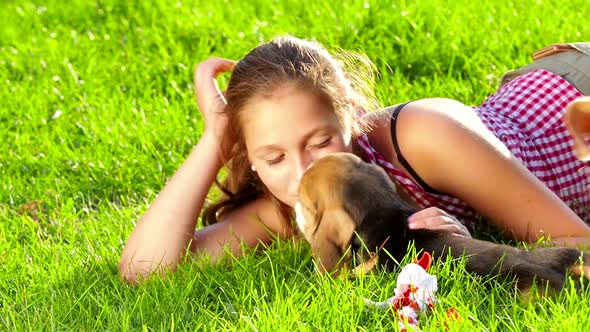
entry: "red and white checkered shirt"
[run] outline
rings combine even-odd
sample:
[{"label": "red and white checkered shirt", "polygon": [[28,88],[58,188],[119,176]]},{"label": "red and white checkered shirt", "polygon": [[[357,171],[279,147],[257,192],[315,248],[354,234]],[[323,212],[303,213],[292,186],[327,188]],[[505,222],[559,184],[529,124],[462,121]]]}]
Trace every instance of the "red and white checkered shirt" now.
[{"label": "red and white checkered shirt", "polygon": [[[481,106],[473,108],[487,128],[493,132],[526,167],[585,221],[590,220],[590,177],[587,173],[586,164],[575,157],[573,150],[573,141],[563,122],[563,116],[566,104],[583,95],[560,76],[544,70],[536,70],[520,76],[505,85],[498,91],[487,99]],[[413,199],[416,203],[423,207],[437,206],[463,221],[472,224],[478,221],[480,215],[460,199],[447,195],[438,195],[427,192],[405,174],[396,168],[370,145],[367,134],[357,137],[357,142],[361,148],[366,160],[381,166]]]}]

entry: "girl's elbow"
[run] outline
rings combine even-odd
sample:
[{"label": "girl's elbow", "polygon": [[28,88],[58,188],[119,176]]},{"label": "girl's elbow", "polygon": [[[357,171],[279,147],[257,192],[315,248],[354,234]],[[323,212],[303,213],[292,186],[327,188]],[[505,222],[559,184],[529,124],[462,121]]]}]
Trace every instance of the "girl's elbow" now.
[{"label": "girl's elbow", "polygon": [[141,274],[137,268],[137,264],[126,258],[122,257],[118,265],[117,271],[119,276],[121,280],[129,284],[133,285],[137,285],[139,282]]},{"label": "girl's elbow", "polygon": [[145,260],[131,259],[124,257],[122,257],[118,265],[118,274],[122,281],[132,285],[138,285],[144,280],[152,274],[163,274],[164,271],[172,269],[170,267],[166,268],[161,264],[154,264],[154,262]]}]

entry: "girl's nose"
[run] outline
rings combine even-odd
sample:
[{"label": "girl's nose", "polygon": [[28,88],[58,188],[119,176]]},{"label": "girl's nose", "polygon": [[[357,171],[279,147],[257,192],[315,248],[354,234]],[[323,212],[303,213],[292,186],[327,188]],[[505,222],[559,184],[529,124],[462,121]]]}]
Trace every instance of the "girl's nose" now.
[{"label": "girl's nose", "polygon": [[297,161],[295,173],[295,183],[298,185],[303,175],[308,168],[315,159],[310,153],[306,153]]}]

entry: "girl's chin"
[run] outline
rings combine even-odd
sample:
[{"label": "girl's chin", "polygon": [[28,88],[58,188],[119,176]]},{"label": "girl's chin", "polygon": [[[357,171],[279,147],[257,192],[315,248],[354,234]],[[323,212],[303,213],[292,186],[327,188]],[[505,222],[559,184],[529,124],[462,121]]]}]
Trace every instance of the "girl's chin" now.
[{"label": "girl's chin", "polygon": [[286,201],[284,201],[282,202],[292,208],[296,208],[295,207],[297,200],[297,198],[293,198],[293,199]]}]

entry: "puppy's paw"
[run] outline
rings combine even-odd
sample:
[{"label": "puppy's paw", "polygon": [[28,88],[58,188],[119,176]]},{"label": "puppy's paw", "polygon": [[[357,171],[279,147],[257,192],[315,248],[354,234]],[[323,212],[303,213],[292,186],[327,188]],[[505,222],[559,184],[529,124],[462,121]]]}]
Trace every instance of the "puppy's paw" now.
[{"label": "puppy's paw", "polygon": [[582,265],[577,265],[570,267],[569,272],[576,276],[579,276],[587,278],[585,279],[590,279],[590,266]]},{"label": "puppy's paw", "polygon": [[366,261],[361,263],[355,267],[352,271],[353,272],[352,276],[355,277],[359,277],[370,272],[374,269],[377,264],[379,259],[378,254],[374,253],[370,253],[370,258]]},{"label": "puppy's paw", "polygon": [[587,279],[590,279],[590,254],[584,252],[580,252],[581,257],[579,261],[575,263],[568,268],[568,272],[578,277],[583,277]]},{"label": "puppy's paw", "polygon": [[[579,277],[590,279],[590,255],[576,249],[570,248],[549,247],[536,249],[531,251],[524,257],[528,266],[527,269],[517,268],[519,277],[524,276],[524,281],[522,289],[527,288],[534,285],[538,287],[542,285],[549,285],[551,289],[558,291],[562,289],[567,279],[567,274]],[[579,287],[579,281],[576,281],[576,287]]]}]

